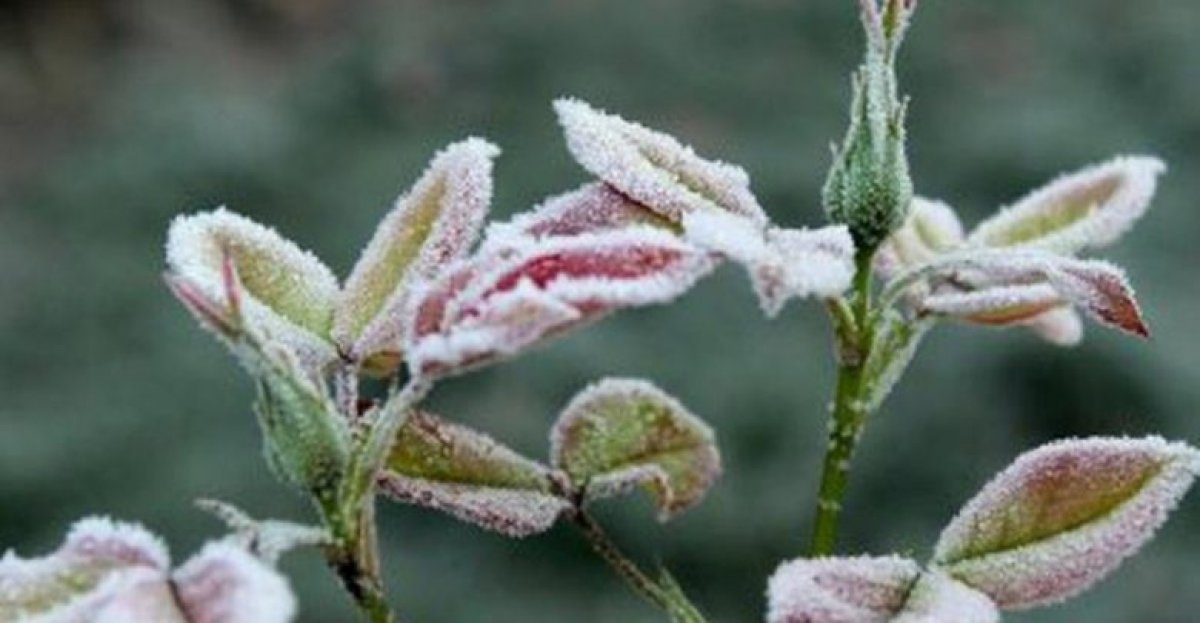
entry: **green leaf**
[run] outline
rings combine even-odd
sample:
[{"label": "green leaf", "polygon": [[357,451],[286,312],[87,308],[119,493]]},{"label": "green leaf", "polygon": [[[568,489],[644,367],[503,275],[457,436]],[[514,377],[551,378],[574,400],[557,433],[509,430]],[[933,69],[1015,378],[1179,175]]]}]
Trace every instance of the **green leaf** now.
[{"label": "green leaf", "polygon": [[654,498],[663,521],[699,502],[721,472],[721,465],[712,430],[674,399],[649,383],[637,380],[607,379],[589,387],[577,395],[563,412],[552,430],[552,463],[566,472],[574,486],[589,500],[617,495],[639,486],[645,488]]},{"label": "green leaf", "polygon": [[570,505],[556,493],[553,475],[547,467],[524,457],[481,433],[464,426],[446,422],[424,411],[413,411],[399,433],[380,479],[381,490],[394,499],[440,510],[469,523],[513,537],[522,537],[547,530]]}]

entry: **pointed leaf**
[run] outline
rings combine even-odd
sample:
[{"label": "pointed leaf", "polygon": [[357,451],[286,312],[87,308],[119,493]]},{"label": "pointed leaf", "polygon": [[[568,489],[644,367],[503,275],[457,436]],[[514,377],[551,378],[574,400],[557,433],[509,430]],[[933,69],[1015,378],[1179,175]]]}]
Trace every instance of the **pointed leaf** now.
[{"label": "pointed leaf", "polygon": [[570,505],[552,492],[552,474],[547,468],[520,455],[483,434],[461,425],[446,422],[426,412],[415,411],[409,417],[397,438],[380,481],[381,490],[400,501],[426,506],[449,513],[459,519],[513,537],[522,537],[548,530]]},{"label": "pointed leaf", "polygon": [[404,319],[402,313],[410,285],[415,280],[433,279],[450,263],[465,256],[474,242],[487,212],[492,193],[492,161],[500,153],[497,147],[481,139],[473,138],[451,145],[437,154],[411,190],[397,200],[392,210],[384,217],[351,273],[338,303],[332,334],[345,351],[358,358],[391,354],[388,359],[397,360]]},{"label": "pointed leaf", "polygon": [[416,375],[433,376],[455,373],[519,352],[537,342],[603,316],[619,308],[662,303],[680,296],[715,265],[709,255],[668,233],[644,226],[615,231],[528,241],[499,255],[484,253],[453,269],[415,298],[407,350],[410,370]]},{"label": "pointed leaf", "polygon": [[884,623],[903,608],[908,594],[922,573],[920,567],[912,560],[894,557],[879,557],[800,559],[782,564],[769,579],[767,623]]},{"label": "pointed leaf", "polygon": [[515,216],[508,222],[491,224],[488,229],[485,244],[504,244],[505,239],[541,238],[578,235],[588,233],[619,229],[631,226],[648,225],[664,228],[673,228],[672,223],[656,213],[616,191],[604,183],[592,182],[573,191],[552,197],[528,211]]},{"label": "pointed leaf", "polygon": [[849,286],[854,270],[854,246],[848,231],[844,226],[827,227],[817,230],[799,230],[763,227],[743,217],[725,212],[707,211],[688,214],[684,219],[685,238],[698,246],[728,258],[742,265],[749,274],[763,310],[769,316],[776,316],[789,299],[813,296],[827,297],[839,294]]},{"label": "pointed leaf", "polygon": [[739,214],[761,224],[766,222],[765,214],[749,189],[749,178],[743,169],[729,164],[702,159],[691,149],[669,136],[596,109],[579,100],[559,99],[554,103],[570,152],[583,167],[621,193],[677,223],[685,213],[703,210],[723,210]]},{"label": "pointed leaf", "polygon": [[944,531],[935,550],[934,563],[957,579],[990,596],[1003,609],[1020,609],[1060,601],[1080,593],[1108,574],[1150,540],[1200,472],[1200,450],[1152,437],[1143,439],[1111,438],[1078,439],[1055,442],[1023,455],[972,499]]},{"label": "pointed leaf", "polygon": [[172,575],[175,593],[189,623],[286,623],[294,618],[296,611],[295,599],[285,578],[242,548],[231,543],[214,542],[206,545]]},{"label": "pointed leaf", "polygon": [[662,521],[666,520],[699,502],[720,474],[721,465],[712,430],[673,398],[647,382],[627,379],[606,379],[581,391],[562,412],[551,433],[552,463],[566,472],[575,486],[583,491],[587,499],[597,499],[619,494],[639,486],[645,488],[654,498]]},{"label": "pointed leaf", "polygon": [[318,366],[336,358],[335,350],[327,339],[338,289],[337,279],[316,257],[282,237],[275,231],[222,208],[215,211],[177,217],[171,224],[166,249],[169,278],[173,288],[185,303],[196,312],[195,301],[225,301],[228,280],[225,274],[227,258],[231,259],[244,294],[240,312],[247,326],[264,341],[284,345],[305,360]]},{"label": "pointed leaf", "polygon": [[1122,157],[1059,178],[979,225],[968,238],[971,244],[990,247],[1032,247],[1065,254],[1072,254],[1084,249],[1108,245],[1124,234],[1147,209],[1156,189],[1157,177],[1167,169],[1160,160],[1150,157]]}]

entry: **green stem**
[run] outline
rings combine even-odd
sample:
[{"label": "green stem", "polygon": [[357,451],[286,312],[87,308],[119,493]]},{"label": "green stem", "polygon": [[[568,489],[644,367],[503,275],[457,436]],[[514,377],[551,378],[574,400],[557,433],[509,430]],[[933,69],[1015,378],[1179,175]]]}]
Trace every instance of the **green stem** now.
[{"label": "green stem", "polygon": [[[871,294],[871,253],[858,255],[849,320],[844,313],[833,315],[837,345],[838,370],[836,387],[816,509],[813,533],[809,551],[812,557],[831,555],[836,544],[838,525],[855,448],[864,428],[868,414],[866,392],[869,385],[863,374],[865,362],[870,353],[874,330]],[[836,308],[844,310],[844,303]]]},{"label": "green stem", "polygon": [[696,607],[678,593],[669,593],[637,566],[633,561],[623,554],[595,519],[582,509],[573,512],[572,521],[592,547],[626,583],[633,591],[657,607],[667,612],[673,621],[680,623],[705,623],[705,619]]}]

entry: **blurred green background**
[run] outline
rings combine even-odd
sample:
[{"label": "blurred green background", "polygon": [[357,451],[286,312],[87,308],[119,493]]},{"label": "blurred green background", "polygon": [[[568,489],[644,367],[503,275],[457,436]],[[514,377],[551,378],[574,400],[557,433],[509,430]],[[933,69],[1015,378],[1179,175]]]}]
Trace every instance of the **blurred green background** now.
[{"label": "blurred green background", "polygon": [[[841,137],[849,71],[859,55],[852,0],[629,0],[336,2],[332,0],[31,0],[1,5],[0,34],[0,542],[28,555],[53,547],[71,520],[92,512],[139,520],[168,537],[179,560],[220,527],[190,503],[202,495],[232,501],[263,517],[309,518],[305,501],[274,482],[261,458],[249,384],[222,351],[168,295],[160,280],[165,227],[174,214],[226,205],[282,230],[344,273],[393,197],[410,184],[436,148],[471,133],[486,136],[507,149],[497,167],[496,217],[506,216],[587,179],[564,150],[548,101],[568,93],[684,137],[702,152],[747,166],[760,200],[782,224],[816,224],[830,141]],[[926,1],[903,59],[904,89],[912,95],[911,157],[920,192],[954,202],[971,222],[1057,173],[1122,152],[1158,152],[1173,165],[1153,211],[1110,257],[1129,268],[1156,334],[1146,343],[1092,326],[1080,348],[1058,351],[1028,334],[950,326],[938,329],[864,441],[848,504],[843,546],[849,552],[926,554],[943,523],[984,481],[1023,449],[1063,435],[1156,433],[1200,442],[1199,244],[1200,228],[1200,4],[1179,0],[1008,0],[1004,2]],[[728,471],[704,504],[666,527],[655,524],[648,503],[606,505],[601,512],[618,538],[647,561],[664,560],[717,621],[761,621],[765,578],[781,560],[797,555],[807,536],[831,377],[826,321],[813,303],[793,306],[776,321],[764,321],[739,270],[725,268],[674,306],[629,312],[505,365],[443,385],[432,400],[443,414],[487,430],[528,454],[544,457],[546,429],[563,403],[588,381],[606,375],[645,375],[682,399],[717,428]],[[384,504],[381,519],[389,589],[406,621],[652,622],[658,615],[628,594],[568,528],[516,543],[421,509]],[[1010,616],[1008,621],[1194,622],[1200,609],[1200,496],[1194,494],[1149,549],[1096,590],[1067,606]],[[351,610],[314,552],[285,558],[307,622],[351,620]]]}]

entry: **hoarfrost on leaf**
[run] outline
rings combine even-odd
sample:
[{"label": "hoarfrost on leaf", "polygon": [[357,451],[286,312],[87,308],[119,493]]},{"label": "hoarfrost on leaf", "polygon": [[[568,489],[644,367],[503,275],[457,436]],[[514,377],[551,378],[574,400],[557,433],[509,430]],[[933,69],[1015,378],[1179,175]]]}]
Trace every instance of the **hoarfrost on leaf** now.
[{"label": "hoarfrost on leaf", "polygon": [[526,242],[499,253],[484,251],[449,271],[415,298],[407,350],[409,367],[414,375],[433,376],[449,374],[514,354],[542,340],[601,317],[617,309],[668,302],[684,293],[716,264],[708,254],[666,232],[650,227],[637,227]]},{"label": "hoarfrost on leaf", "polygon": [[461,425],[446,422],[424,411],[413,411],[398,435],[380,479],[381,491],[395,499],[444,511],[461,520],[513,537],[522,537],[548,530],[570,505],[553,492],[553,476],[548,468],[520,455],[483,434]]},{"label": "hoarfrost on leaf", "polygon": [[705,160],[670,136],[596,109],[580,100],[565,98],[554,103],[570,152],[585,169],[623,194],[677,223],[687,213],[705,210],[721,210],[735,213],[761,224],[766,222],[766,216],[749,188],[749,177],[742,168],[722,162]]},{"label": "hoarfrost on leaf", "polygon": [[768,623],[885,623],[904,606],[908,593],[921,575],[921,567],[911,560],[893,556],[873,558],[868,557],[801,559],[783,563],[768,581]]},{"label": "hoarfrost on leaf", "polygon": [[281,236],[274,230],[220,207],[214,211],[177,217],[170,226],[166,248],[169,278],[192,289],[194,293],[210,301],[224,301],[226,293],[226,260],[230,257],[245,294],[240,313],[249,329],[265,340],[285,345],[316,367],[333,360],[337,353],[327,338],[339,289],[337,279],[319,259]]},{"label": "hoarfrost on leaf", "polygon": [[413,187],[396,201],[392,210],[384,217],[351,273],[339,298],[331,334],[344,351],[357,359],[399,361],[399,350],[405,322],[403,313],[411,285],[414,281],[433,279],[449,264],[465,256],[473,245],[487,213],[492,195],[492,161],[501,151],[492,144],[476,137],[448,146],[437,154]]},{"label": "hoarfrost on leaf", "polygon": [[875,266],[885,278],[894,277],[902,271],[932,262],[942,255],[960,247],[964,241],[963,227],[954,210],[944,202],[914,196],[906,221],[881,246],[875,257]]},{"label": "hoarfrost on leaf", "polygon": [[517,240],[516,244],[520,244],[527,238],[541,239],[550,237],[569,236],[611,230],[640,225],[650,225],[665,228],[675,227],[670,221],[601,182],[592,182],[572,191],[551,197],[529,211],[518,214],[509,221],[489,225],[485,239],[485,245],[506,246],[506,241]]},{"label": "hoarfrost on leaf", "polygon": [[642,487],[652,494],[658,508],[660,520],[666,520],[699,502],[720,474],[721,463],[712,430],[674,399],[650,383],[629,379],[605,379],[588,387],[575,396],[563,411],[550,433],[552,464],[566,472],[574,486],[589,500],[620,494],[636,487]]},{"label": "hoarfrost on leaf", "polygon": [[904,608],[898,615],[888,621],[891,623],[997,623],[1001,618],[996,606],[988,597],[953,579],[940,572],[925,572],[909,592]]},{"label": "hoarfrost on leaf", "polygon": [[296,612],[295,598],[285,578],[241,547],[229,543],[213,542],[208,544],[172,574],[172,580],[178,600],[189,623],[284,623],[293,619]]},{"label": "hoarfrost on leaf", "polygon": [[969,236],[968,243],[975,246],[1036,248],[1064,254],[1073,254],[1085,249],[1105,246],[1119,238],[1145,213],[1156,190],[1158,176],[1167,170],[1165,164],[1157,158],[1143,156],[1121,157],[1061,177],[983,222]]},{"label": "hoarfrost on leaf", "polygon": [[944,531],[936,547],[933,563],[955,578],[991,597],[1002,609],[1021,609],[1061,601],[1080,593],[1105,576],[1152,538],[1200,472],[1200,450],[1151,436],[1143,439],[1115,438],[1072,439],[1051,443],[1021,456],[972,499]]}]

